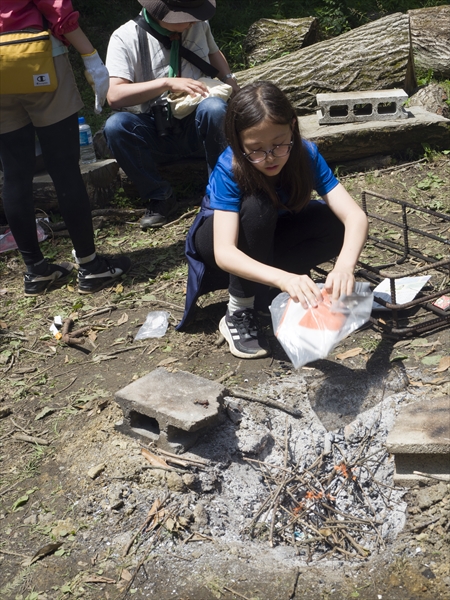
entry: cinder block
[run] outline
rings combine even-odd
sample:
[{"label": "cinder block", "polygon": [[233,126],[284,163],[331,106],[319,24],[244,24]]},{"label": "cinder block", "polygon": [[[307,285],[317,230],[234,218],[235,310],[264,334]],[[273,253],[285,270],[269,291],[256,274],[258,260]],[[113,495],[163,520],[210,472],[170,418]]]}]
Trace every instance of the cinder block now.
[{"label": "cinder block", "polygon": [[431,481],[414,474],[414,470],[436,476],[450,477],[450,399],[447,395],[432,399],[427,398],[403,408],[400,412],[393,428],[387,437],[386,444],[387,450],[395,456],[395,467],[394,480],[396,484],[408,486],[423,480]]},{"label": "cinder block", "polygon": [[147,442],[151,441],[163,449],[175,452],[183,452],[193,445],[201,434],[209,427],[217,423],[222,415],[221,410],[226,389],[222,385],[184,371],[170,372],[163,368],[158,368],[117,392],[114,397],[121,407],[124,415],[124,420],[116,424],[116,429],[124,433],[141,439]]},{"label": "cinder block", "polygon": [[332,124],[386,120],[393,120],[407,118],[407,113],[402,107],[409,96],[401,89],[329,93],[317,94],[316,98],[319,109],[317,113],[319,124]]}]

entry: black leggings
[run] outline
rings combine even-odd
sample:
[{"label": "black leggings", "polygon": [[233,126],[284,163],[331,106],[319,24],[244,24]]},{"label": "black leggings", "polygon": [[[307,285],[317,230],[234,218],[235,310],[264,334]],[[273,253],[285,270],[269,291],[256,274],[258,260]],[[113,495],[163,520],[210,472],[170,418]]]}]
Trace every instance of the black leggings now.
[{"label": "black leggings", "polygon": [[[313,200],[299,213],[280,216],[268,198],[259,196],[248,196],[243,199],[239,217],[239,231],[238,248],[257,261],[297,274],[308,274],[313,267],[336,257],[342,248],[344,236],[344,226],[326,204]],[[210,268],[220,270],[215,261],[213,246],[213,216],[206,219],[197,232],[195,238],[195,246],[203,261]],[[266,286],[229,274],[229,292],[234,296],[242,298],[251,297],[262,291]]]},{"label": "black leggings", "polygon": [[35,164],[35,131],[39,139],[46,167],[55,187],[61,213],[70,235],[78,258],[87,257],[95,252],[93,229],[88,195],[79,168],[79,135],[77,113],[50,126],[36,128],[31,124],[12,132],[0,135],[0,158],[2,162],[4,175],[3,204],[6,217],[12,233],[26,265],[32,265],[43,259],[37,238],[33,194],[33,176]]}]

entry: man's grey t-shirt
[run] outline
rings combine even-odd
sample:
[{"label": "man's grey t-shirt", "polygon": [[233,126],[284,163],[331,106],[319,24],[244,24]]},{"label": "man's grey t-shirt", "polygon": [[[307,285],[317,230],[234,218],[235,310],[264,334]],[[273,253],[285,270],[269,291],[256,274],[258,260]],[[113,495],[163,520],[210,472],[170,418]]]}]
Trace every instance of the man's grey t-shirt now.
[{"label": "man's grey t-shirt", "polygon": [[[139,52],[138,25],[131,19],[115,31],[111,36],[107,51],[106,64],[110,76],[125,79],[133,83],[142,82],[146,80],[143,73]],[[205,21],[196,23],[182,34],[182,45],[196,54],[205,61],[209,63],[209,55],[217,52],[219,49],[212,35],[209,23]],[[156,79],[168,76],[170,57],[170,50],[166,50],[158,40],[147,33],[147,37],[149,45],[150,67],[150,80]],[[183,77],[198,79],[204,75],[198,68],[182,58],[181,71]],[[129,108],[134,112],[147,112],[150,106],[156,99],[147,103]]]}]

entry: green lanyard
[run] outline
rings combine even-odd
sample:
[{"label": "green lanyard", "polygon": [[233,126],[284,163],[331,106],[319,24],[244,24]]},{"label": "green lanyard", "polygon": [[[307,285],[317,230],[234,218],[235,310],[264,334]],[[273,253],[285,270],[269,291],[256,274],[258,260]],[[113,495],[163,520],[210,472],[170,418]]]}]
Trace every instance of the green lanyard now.
[{"label": "green lanyard", "polygon": [[152,19],[148,13],[148,12],[144,7],[143,14],[145,19],[148,24],[159,33],[168,37],[171,38],[172,43],[171,46],[170,56],[169,73],[169,77],[177,77],[179,70],[179,58],[180,40],[180,36],[178,33],[176,38],[172,39],[174,33],[160,26],[157,22]]}]

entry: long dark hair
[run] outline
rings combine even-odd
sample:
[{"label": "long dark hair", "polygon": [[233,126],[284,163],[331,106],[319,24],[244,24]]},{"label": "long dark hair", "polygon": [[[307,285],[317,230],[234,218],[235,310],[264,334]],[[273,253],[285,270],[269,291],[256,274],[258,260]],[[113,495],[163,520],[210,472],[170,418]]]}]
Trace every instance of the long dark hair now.
[{"label": "long dark hair", "polygon": [[264,191],[278,208],[281,204],[274,190],[270,185],[267,177],[259,171],[244,157],[240,139],[241,132],[256,125],[266,118],[276,124],[287,124],[291,126],[294,120],[293,133],[293,145],[287,161],[280,174],[281,188],[288,193],[289,200],[285,207],[294,212],[299,212],[309,202],[313,186],[313,178],[309,157],[302,141],[295,110],[286,95],[273,83],[266,81],[260,81],[248,85],[241,89],[231,100],[228,107],[225,120],[225,134],[228,142],[233,152],[233,172],[236,180],[245,195],[255,194],[259,191]]}]

